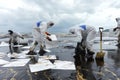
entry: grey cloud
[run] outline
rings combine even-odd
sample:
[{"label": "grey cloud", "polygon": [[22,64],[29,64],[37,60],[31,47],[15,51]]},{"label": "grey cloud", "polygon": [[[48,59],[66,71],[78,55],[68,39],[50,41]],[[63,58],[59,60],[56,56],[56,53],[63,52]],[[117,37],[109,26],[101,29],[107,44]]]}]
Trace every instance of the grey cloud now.
[{"label": "grey cloud", "polygon": [[95,11],[97,6],[98,7],[102,2],[102,0],[76,0],[75,4],[76,2],[76,11],[83,13],[86,12],[90,14],[93,14]]},{"label": "grey cloud", "polygon": [[[45,12],[49,13],[50,15],[64,13],[73,13],[74,12],[73,9],[69,9],[60,4],[59,5],[59,1],[47,0],[34,0],[34,3],[42,8],[44,11]],[[27,1],[31,2],[29,0]],[[33,2],[33,1],[32,0],[32,2]]]},{"label": "grey cloud", "polygon": [[[10,14],[8,15],[4,18],[3,17],[3,22],[7,22],[3,24],[7,26],[10,27],[8,26],[13,26],[15,29],[20,31],[22,27],[25,30],[29,29],[27,28],[32,29],[32,27],[35,22],[35,21],[43,19],[43,20],[46,19],[46,21],[48,17],[52,18],[55,14],[57,17],[55,18],[60,18],[59,20],[61,21],[55,26],[60,26],[56,28],[60,29],[59,28],[62,30],[62,29],[65,30],[68,28],[66,27],[73,25],[71,24],[75,24],[79,22],[79,18],[78,20],[77,18],[73,16],[73,13],[77,12],[79,13],[86,12],[90,13],[94,12],[94,10],[91,6],[90,8],[89,5],[92,5],[88,3],[86,5],[85,2],[79,2],[83,4],[80,5],[78,2],[76,6],[76,3],[75,5],[72,9],[71,7],[70,9],[65,7],[60,4],[59,5],[59,1],[41,0],[27,0],[24,2],[32,6],[36,5],[40,7],[38,8],[42,8],[42,11],[36,12],[38,11],[33,12],[35,11],[26,10],[23,6],[23,8],[19,8],[16,10],[9,10]],[[69,15],[69,17],[65,17],[64,19],[61,18],[61,14],[65,14],[64,13]],[[89,7],[89,9],[87,8]]]},{"label": "grey cloud", "polygon": [[[85,13],[89,15],[94,15],[95,12],[96,14],[96,9],[105,1],[101,0],[74,0],[74,4],[70,9],[68,5],[61,5],[59,1],[55,0],[23,0],[25,4],[29,4],[27,5],[34,7],[34,8],[32,8],[36,10],[31,10],[24,7],[19,7],[19,8],[15,10],[11,10],[6,8],[5,10],[9,11],[6,14],[0,13],[2,15],[1,18],[3,20],[0,20],[0,29],[1,27],[4,31],[3,26],[6,26],[6,29],[12,28],[8,26],[14,26],[12,27],[19,31],[31,31],[33,26],[35,25],[38,20],[48,20],[53,19],[53,20],[58,22],[54,28],[53,28],[49,30],[59,32],[61,30],[62,32],[67,30],[68,27],[76,24],[83,23],[85,22],[85,16],[82,16],[82,13],[83,14]],[[114,7],[119,8],[120,1],[119,0],[115,0],[113,4],[109,5]],[[76,13],[81,14],[81,16],[81,18],[83,17],[84,18],[84,19],[82,19],[80,19],[73,15]],[[63,18],[63,14],[65,14],[68,16],[64,16]],[[0,8],[0,9],[4,9],[5,8]],[[38,8],[38,10],[35,9],[36,8]],[[90,17],[88,16],[86,17],[88,18]]]}]

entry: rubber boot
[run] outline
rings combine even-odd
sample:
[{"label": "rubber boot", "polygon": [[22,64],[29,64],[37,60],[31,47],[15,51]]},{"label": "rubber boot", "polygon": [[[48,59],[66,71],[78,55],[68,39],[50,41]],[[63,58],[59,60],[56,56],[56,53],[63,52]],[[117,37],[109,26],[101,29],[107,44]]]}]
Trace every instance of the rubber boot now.
[{"label": "rubber boot", "polygon": [[36,52],[32,51],[30,51],[25,55],[36,55]]},{"label": "rubber boot", "polygon": [[41,50],[37,53],[41,56],[42,56],[47,52],[43,49],[39,49]]}]

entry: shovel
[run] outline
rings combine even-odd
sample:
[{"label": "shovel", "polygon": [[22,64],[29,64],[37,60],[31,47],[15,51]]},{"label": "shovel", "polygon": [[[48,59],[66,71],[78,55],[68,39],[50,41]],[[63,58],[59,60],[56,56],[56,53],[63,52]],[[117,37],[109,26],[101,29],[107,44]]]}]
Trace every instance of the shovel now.
[{"label": "shovel", "polygon": [[102,47],[102,35],[103,27],[99,27],[100,37],[100,52],[97,52],[96,57],[96,59],[103,59],[104,58],[105,52],[103,52]]}]

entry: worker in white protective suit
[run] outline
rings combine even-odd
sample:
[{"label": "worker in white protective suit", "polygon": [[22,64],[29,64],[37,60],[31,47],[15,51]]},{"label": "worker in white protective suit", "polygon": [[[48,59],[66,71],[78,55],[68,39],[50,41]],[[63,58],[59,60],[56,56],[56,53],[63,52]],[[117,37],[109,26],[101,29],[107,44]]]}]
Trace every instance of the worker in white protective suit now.
[{"label": "worker in white protective suit", "polygon": [[12,55],[13,52],[17,52],[18,47],[13,47],[16,45],[18,45],[19,41],[18,39],[20,38],[23,39],[25,38],[20,34],[12,31],[13,30],[8,30],[8,34],[6,34],[10,37],[9,42],[9,48]]},{"label": "worker in white protective suit", "polygon": [[117,25],[118,26],[114,28],[113,31],[117,33],[116,34],[118,37],[118,44],[116,45],[120,45],[120,18],[116,18]]},{"label": "worker in white protective suit", "polygon": [[[80,45],[85,49],[85,54],[90,55],[90,56],[94,54],[92,47],[94,40],[94,39],[96,36],[96,31],[94,27],[93,26],[85,25],[77,25],[72,27],[71,27],[69,31],[70,33],[75,34],[76,34],[79,40],[78,41],[77,46]],[[86,54],[86,52],[87,52],[87,53]]]},{"label": "worker in white protective suit", "polygon": [[39,53],[38,51],[39,55],[44,55],[42,54],[46,53],[45,48],[46,48],[45,41],[46,39],[50,41],[53,41],[48,37],[52,34],[49,34],[47,31],[47,29],[53,26],[55,24],[53,22],[49,21],[50,22],[39,21],[38,23],[37,21],[37,26],[33,28],[33,36],[34,40],[33,44],[30,48],[30,52],[29,50],[28,55],[34,55],[35,54],[34,50],[37,45],[39,44],[40,48]]}]

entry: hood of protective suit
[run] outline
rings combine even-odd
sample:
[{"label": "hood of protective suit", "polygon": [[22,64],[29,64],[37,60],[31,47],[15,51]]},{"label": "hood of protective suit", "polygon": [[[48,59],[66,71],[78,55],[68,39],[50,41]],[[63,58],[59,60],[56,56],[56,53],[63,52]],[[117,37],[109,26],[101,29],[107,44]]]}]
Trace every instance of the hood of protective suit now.
[{"label": "hood of protective suit", "polygon": [[36,23],[37,27],[39,27],[42,21],[40,21]]},{"label": "hood of protective suit", "polygon": [[47,28],[49,28],[53,26],[55,24],[51,21],[50,21],[46,24],[48,25]]},{"label": "hood of protective suit", "polygon": [[13,31],[12,30],[8,30],[8,32],[11,36],[13,33]]}]

